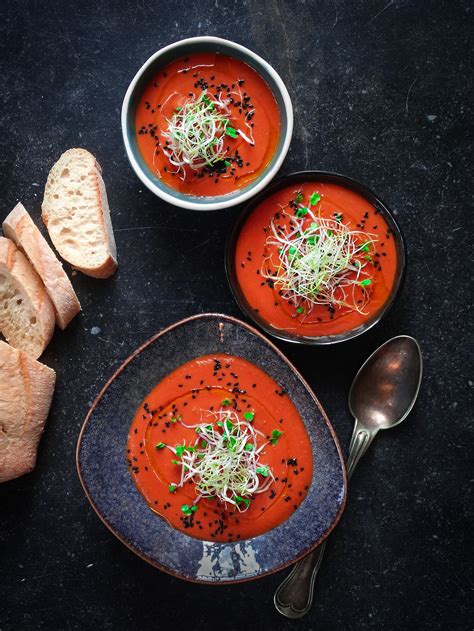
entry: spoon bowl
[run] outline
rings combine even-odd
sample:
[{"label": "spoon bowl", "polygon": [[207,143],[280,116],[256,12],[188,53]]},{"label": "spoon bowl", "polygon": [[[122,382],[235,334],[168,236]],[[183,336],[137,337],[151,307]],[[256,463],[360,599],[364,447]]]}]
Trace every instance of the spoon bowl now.
[{"label": "spoon bowl", "polygon": [[420,386],[422,374],[422,359],[420,347],[414,338],[404,335],[393,338],[376,350],[365,362],[359,370],[352,384],[349,396],[349,408],[354,417],[362,423],[366,429],[376,431],[392,427],[402,422],[410,412],[416,400]]}]

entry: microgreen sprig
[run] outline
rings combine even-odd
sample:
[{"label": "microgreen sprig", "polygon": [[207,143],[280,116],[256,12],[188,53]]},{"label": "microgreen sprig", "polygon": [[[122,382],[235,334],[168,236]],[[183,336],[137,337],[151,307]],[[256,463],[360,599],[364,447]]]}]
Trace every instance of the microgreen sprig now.
[{"label": "microgreen sprig", "polygon": [[[316,305],[345,307],[363,314],[370,297],[367,288],[372,284],[373,268],[368,266],[373,260],[369,253],[374,251],[375,236],[359,230],[352,230],[348,224],[344,223],[342,214],[336,213],[329,219],[313,212],[312,206],[318,205],[322,197],[315,191],[310,197],[308,205],[303,205],[302,193],[295,197],[298,205],[294,207],[294,214],[282,208],[285,222],[272,220],[266,242],[269,252],[262,265],[261,276],[270,280],[280,296],[293,304],[297,315],[307,316]],[[276,259],[275,248],[278,255]]]},{"label": "microgreen sprig", "polygon": [[[253,426],[254,412],[246,412],[247,418],[240,418],[235,411],[223,408],[218,411],[201,411],[202,422],[192,425],[182,423],[185,427],[195,429],[197,436],[193,445],[182,444],[175,447],[167,447],[181,459],[171,461],[181,468],[181,477],[179,482],[170,485],[170,492],[174,492],[177,488],[182,487],[189,481],[194,482],[197,496],[193,506],[201,499],[217,498],[226,504],[232,505],[241,512],[249,509],[253,496],[267,490],[274,481],[272,469],[261,461],[266,446],[265,435]],[[282,433],[275,429],[269,442],[274,443]],[[181,510],[186,514],[190,514],[190,506],[184,505]]]},{"label": "microgreen sprig", "polygon": [[220,92],[218,97],[210,96],[205,89],[199,97],[191,96],[183,103],[181,107],[175,108],[173,115],[166,119],[167,129],[160,133],[164,140],[163,151],[171,164],[177,168],[176,173],[181,173],[181,179],[186,179],[186,167],[195,171],[207,167],[213,167],[217,163],[223,161],[226,167],[231,167],[231,162],[227,158],[228,151],[227,144],[229,137],[235,139],[240,137],[246,142],[253,145],[253,138],[249,138],[240,130],[233,127],[230,123],[229,117],[230,113],[229,106],[230,101]]}]

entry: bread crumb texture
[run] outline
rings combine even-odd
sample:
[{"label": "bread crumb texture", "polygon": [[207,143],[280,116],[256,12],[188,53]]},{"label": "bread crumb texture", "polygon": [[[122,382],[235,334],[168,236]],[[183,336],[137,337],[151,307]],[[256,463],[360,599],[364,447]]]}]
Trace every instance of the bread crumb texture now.
[{"label": "bread crumb texture", "polygon": [[100,166],[91,153],[84,149],[70,149],[63,154],[52,168],[47,180],[42,208],[42,217],[57,250],[65,260],[86,273],[96,271],[103,267],[110,268],[110,259],[113,259],[114,271],[116,266],[116,250],[105,186],[102,179]]},{"label": "bread crumb texture", "polygon": [[54,330],[55,318],[54,309],[41,280],[25,257],[9,239],[0,237],[0,331],[8,342],[13,346],[24,351],[36,359],[40,356],[51,338]]}]

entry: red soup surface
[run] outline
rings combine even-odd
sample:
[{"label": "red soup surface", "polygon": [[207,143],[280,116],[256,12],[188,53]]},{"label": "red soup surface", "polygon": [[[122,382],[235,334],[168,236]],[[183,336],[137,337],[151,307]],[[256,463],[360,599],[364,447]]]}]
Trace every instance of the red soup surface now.
[{"label": "red soup surface", "polygon": [[[257,178],[271,161],[278,141],[280,122],[279,110],[272,91],[262,77],[253,69],[242,61],[217,53],[197,53],[173,61],[158,72],[145,88],[137,108],[135,124],[138,147],[148,167],[167,185],[180,192],[195,196],[209,196],[224,195],[242,188]],[[172,128],[175,134],[170,136]]]},{"label": "red soup surface", "polygon": [[258,315],[275,328],[285,332],[312,337],[337,334],[354,329],[374,316],[387,301],[395,281],[397,266],[396,246],[389,226],[378,210],[358,193],[337,184],[318,182],[301,182],[278,191],[268,197],[252,211],[242,228],[236,244],[235,261],[238,282],[247,301]]},{"label": "red soup surface", "polygon": [[[199,539],[226,542],[249,538],[262,534],[283,522],[296,510],[305,497],[312,478],[312,454],[310,440],[297,409],[281,386],[255,365],[239,357],[228,355],[210,355],[197,358],[181,366],[164,378],[147,396],[138,409],[130,428],[126,457],[132,478],[151,509],[169,522],[171,526]],[[239,499],[240,511],[236,505],[226,504],[215,496],[197,501],[197,487],[192,479],[180,486],[184,446],[189,445],[199,461],[199,448],[206,443],[194,428],[197,422],[213,423],[215,412],[223,419],[228,412],[232,420],[238,417],[251,419],[252,428],[259,436],[257,444],[245,445],[247,449],[259,449],[260,482],[268,486],[264,491],[251,497]]]}]

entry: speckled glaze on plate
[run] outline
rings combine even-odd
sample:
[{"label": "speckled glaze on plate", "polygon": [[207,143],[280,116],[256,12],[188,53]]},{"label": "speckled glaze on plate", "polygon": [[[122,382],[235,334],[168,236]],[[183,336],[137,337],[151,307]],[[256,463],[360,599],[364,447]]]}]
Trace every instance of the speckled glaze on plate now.
[{"label": "speckled glaze on plate", "polygon": [[[78,441],[76,458],[79,476],[85,492],[94,509],[107,527],[136,554],[158,568],[180,578],[195,582],[218,584],[250,580],[281,569],[305,555],[325,539],[339,520],[345,505],[347,485],[345,469],[338,441],[323,409],[303,378],[278,349],[255,329],[232,317],[219,314],[202,314],[180,321],[159,333],[134,352],[121,366],[103,388],[86,417]],[[313,477],[306,499],[287,521],[262,535],[234,543],[220,543],[198,540],[176,530],[150,510],[131,478],[126,464],[125,451],[129,427],[138,406],[150,390],[164,377],[180,365],[198,356],[222,352],[240,356],[262,368],[289,393],[303,420],[311,440],[313,455]]]}]

